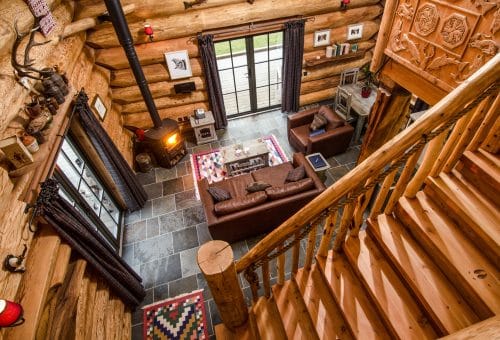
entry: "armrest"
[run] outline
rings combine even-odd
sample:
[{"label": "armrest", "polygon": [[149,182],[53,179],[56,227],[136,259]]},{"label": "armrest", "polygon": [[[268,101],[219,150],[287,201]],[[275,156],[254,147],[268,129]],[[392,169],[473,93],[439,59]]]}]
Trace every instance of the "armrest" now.
[{"label": "armrest", "polygon": [[304,125],[309,124],[311,123],[314,117],[314,113],[315,115],[318,111],[320,107],[316,108],[315,108],[302,111],[288,116],[288,130],[295,127]]},{"label": "armrest", "polygon": [[304,154],[300,153],[294,153],[293,156],[293,163],[295,167],[302,165],[304,165],[305,173],[306,171],[307,176],[313,180],[314,184],[317,189],[322,191],[326,189],[326,187],[314,170],[305,158]]},{"label": "armrest", "polygon": [[339,136],[347,134],[352,133],[353,129],[351,125],[345,125],[334,129],[328,130],[321,134],[313,136],[310,136],[308,142],[310,144],[318,143],[323,141],[330,140],[336,136]]},{"label": "armrest", "polygon": [[217,217],[214,212],[214,203],[212,197],[207,190],[209,186],[208,180],[206,178],[202,178],[202,179],[198,181],[198,189],[203,208],[204,209],[208,224],[212,224],[217,221]]}]

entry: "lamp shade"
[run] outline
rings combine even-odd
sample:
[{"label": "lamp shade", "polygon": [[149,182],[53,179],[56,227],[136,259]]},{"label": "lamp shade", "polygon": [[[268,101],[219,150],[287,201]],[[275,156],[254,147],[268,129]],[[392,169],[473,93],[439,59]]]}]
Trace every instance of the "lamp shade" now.
[{"label": "lamp shade", "polygon": [[9,327],[19,325],[24,322],[23,315],[23,309],[21,305],[17,303],[11,301],[0,299],[0,327]]}]

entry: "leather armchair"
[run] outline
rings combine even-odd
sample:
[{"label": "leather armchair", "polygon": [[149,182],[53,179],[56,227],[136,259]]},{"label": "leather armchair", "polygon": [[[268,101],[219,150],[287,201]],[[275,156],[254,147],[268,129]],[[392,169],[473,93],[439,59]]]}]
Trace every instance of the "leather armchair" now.
[{"label": "leather armchair", "polygon": [[[320,106],[320,107],[299,112],[288,116],[287,129],[288,138],[290,145],[299,151],[305,154],[309,154],[319,152],[326,158],[346,151],[349,145],[355,130],[352,126],[326,106]],[[323,113],[328,122],[324,133],[314,136],[310,136],[311,131],[309,127],[316,113]]]}]

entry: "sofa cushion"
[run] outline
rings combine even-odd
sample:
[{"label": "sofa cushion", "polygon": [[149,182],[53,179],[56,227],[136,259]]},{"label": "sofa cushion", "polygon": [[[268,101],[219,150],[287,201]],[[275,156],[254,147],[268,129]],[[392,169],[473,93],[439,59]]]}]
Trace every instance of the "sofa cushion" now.
[{"label": "sofa cushion", "polygon": [[219,202],[227,200],[231,198],[231,194],[226,190],[221,188],[215,187],[209,187],[207,190],[212,197],[214,201],[215,202]]},{"label": "sofa cushion", "polygon": [[310,178],[305,178],[296,182],[290,182],[278,187],[271,187],[266,189],[266,194],[270,200],[275,200],[279,199],[299,193],[310,189],[314,187],[314,181]]},{"label": "sofa cushion", "polygon": [[261,181],[269,184],[272,186],[280,186],[284,184],[287,175],[289,171],[293,169],[291,162],[287,162],[275,166],[262,168],[251,173],[252,177],[253,177],[254,181]]},{"label": "sofa cushion", "polygon": [[245,196],[235,198],[221,202],[215,204],[214,209],[215,214],[220,216],[247,209],[260,204],[266,201],[267,197],[266,193],[263,190],[258,192],[252,193]]},{"label": "sofa cushion", "polygon": [[266,188],[271,187],[271,185],[265,182],[260,181],[256,181],[249,184],[246,188],[247,192],[251,193],[260,191],[264,191]]},{"label": "sofa cushion", "polygon": [[334,129],[345,125],[345,121],[343,118],[339,116],[329,108],[325,106],[322,106],[319,111],[326,118],[328,122],[327,126],[327,130]]},{"label": "sofa cushion", "polygon": [[253,178],[249,173],[243,174],[225,179],[221,181],[210,184],[210,187],[214,187],[221,188],[229,192],[233,198],[240,196],[247,196],[246,186],[255,180]]},{"label": "sofa cushion", "polygon": [[305,176],[305,169],[303,165],[301,165],[289,171],[285,180],[285,182],[295,182],[300,180],[304,178]]},{"label": "sofa cushion", "polygon": [[312,122],[310,125],[310,130],[315,131],[327,125],[328,123],[328,121],[323,115],[319,114],[315,114]]}]

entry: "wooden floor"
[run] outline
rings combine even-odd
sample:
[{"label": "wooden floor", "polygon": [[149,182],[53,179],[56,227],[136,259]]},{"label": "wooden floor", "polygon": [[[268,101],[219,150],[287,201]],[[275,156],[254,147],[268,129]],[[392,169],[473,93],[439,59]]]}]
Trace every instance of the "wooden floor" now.
[{"label": "wooden floor", "polygon": [[474,333],[469,328],[488,330],[489,334],[496,334],[490,329],[500,329],[500,287],[499,281],[500,247],[500,210],[498,205],[500,194],[500,158],[482,151],[466,152],[453,172],[427,179],[425,188],[412,199],[401,197],[392,216],[383,214],[367,221],[367,228],[359,233],[358,237],[349,237],[339,253],[330,251],[326,258],[317,257],[310,270],[300,269],[297,274],[283,284],[273,286],[270,298],[262,297],[250,309],[250,320],[245,327],[233,332],[221,325],[216,326],[216,338],[225,339],[419,339],[432,339],[456,333],[459,338],[466,338]]}]

